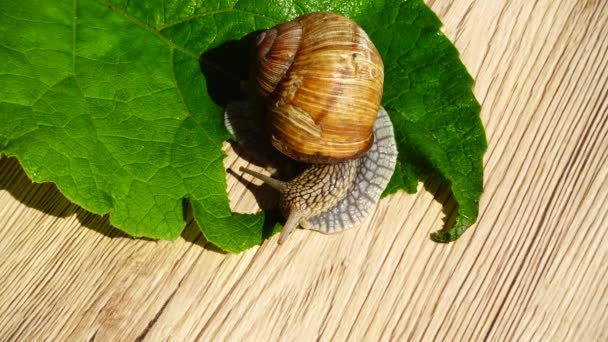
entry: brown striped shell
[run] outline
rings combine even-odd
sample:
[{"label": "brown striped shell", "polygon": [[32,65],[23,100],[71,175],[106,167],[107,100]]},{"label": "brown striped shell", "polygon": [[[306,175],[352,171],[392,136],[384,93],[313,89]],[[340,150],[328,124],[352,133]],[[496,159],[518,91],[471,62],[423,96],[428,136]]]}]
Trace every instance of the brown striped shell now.
[{"label": "brown striped shell", "polygon": [[309,163],[334,163],[359,157],[369,150],[374,139],[372,132],[379,108],[382,95],[384,73],[382,61],[377,50],[365,32],[354,21],[339,15],[321,12],[305,15],[287,23],[281,24],[260,34],[256,43],[257,70],[255,75],[256,85],[260,93],[267,98],[268,118],[272,143],[278,150],[294,159]]}]

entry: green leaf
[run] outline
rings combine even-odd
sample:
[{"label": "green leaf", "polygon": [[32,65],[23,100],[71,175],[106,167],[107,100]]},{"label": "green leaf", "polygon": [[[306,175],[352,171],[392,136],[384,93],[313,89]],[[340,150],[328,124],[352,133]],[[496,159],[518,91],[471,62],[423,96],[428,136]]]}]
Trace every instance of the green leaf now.
[{"label": "green leaf", "polygon": [[393,185],[399,179],[403,189],[413,193],[417,181],[427,174],[436,174],[450,183],[453,195],[459,207],[454,226],[432,234],[433,241],[448,242],[458,239],[477,219],[483,184],[483,156],[487,147],[486,137],[479,115],[480,107],[472,92],[473,80],[459,59],[457,50],[440,31],[441,21],[420,1],[405,1],[382,25],[375,25],[370,17],[361,18],[360,23],[367,30],[382,55],[386,70],[383,104],[391,116],[396,130],[400,164],[387,191],[393,191]]},{"label": "green leaf", "polygon": [[[230,212],[220,146],[229,136],[223,125],[222,108],[209,97],[215,90],[206,86],[213,72],[201,74],[201,66],[227,78],[243,74],[205,56],[199,61],[200,56],[229,42],[311,11],[326,10],[344,14],[358,21],[374,40],[385,61],[386,77],[384,104],[394,121],[400,153],[397,170],[387,193],[403,189],[413,192],[418,181],[425,173],[436,173],[450,182],[459,210],[455,226],[433,236],[438,241],[454,240],[476,220],[482,184],[482,157],[486,147],[484,132],[479,119],[479,106],[471,91],[472,80],[459,60],[456,49],[439,31],[440,21],[420,0],[375,2],[299,1],[291,4],[257,1],[214,1],[194,2],[181,0],[127,1],[46,1],[23,0],[0,3],[0,122],[0,153],[17,157],[34,182],[54,182],[68,199],[95,213],[110,213],[110,223],[132,235],[163,239],[176,239],[185,227],[183,208],[185,198],[191,202],[195,218],[208,241],[229,252],[239,252],[258,244],[278,229],[263,213],[248,215]],[[241,65],[247,65],[246,55],[224,60],[234,62],[243,57]]]}]

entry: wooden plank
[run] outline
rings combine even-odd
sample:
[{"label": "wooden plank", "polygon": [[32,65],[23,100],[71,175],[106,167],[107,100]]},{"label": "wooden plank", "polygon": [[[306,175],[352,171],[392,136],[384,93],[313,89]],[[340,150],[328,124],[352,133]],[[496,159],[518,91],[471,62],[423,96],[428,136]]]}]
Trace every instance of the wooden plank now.
[{"label": "wooden plank", "polygon": [[[485,159],[485,188],[478,225],[457,242],[445,246],[431,242],[427,234],[441,227],[446,216],[455,210],[446,185],[429,179],[416,195],[398,194],[383,201],[365,227],[330,237],[298,229],[284,246],[277,246],[276,238],[240,255],[225,255],[207,245],[191,221],[181,239],[175,242],[134,240],[112,228],[106,219],[90,214],[67,201],[52,184],[32,184],[14,159],[0,158],[0,339],[7,340],[207,340],[216,339],[249,340],[273,339],[300,340],[472,340],[606,340],[608,336],[608,76],[608,2],[599,0],[514,1],[432,0],[428,2],[445,23],[444,32],[455,42],[468,69],[476,79],[475,92],[482,105],[482,117],[490,144]],[[231,175],[227,176],[233,208],[244,213],[259,210],[253,191]],[[226,166],[235,169],[244,164],[227,146]]]}]

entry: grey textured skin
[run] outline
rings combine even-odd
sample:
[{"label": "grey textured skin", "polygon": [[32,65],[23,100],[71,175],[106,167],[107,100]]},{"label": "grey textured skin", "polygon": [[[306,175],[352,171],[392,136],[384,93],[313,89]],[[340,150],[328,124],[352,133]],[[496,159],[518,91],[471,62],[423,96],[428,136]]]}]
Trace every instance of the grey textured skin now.
[{"label": "grey textured skin", "polygon": [[[374,126],[374,142],[368,153],[358,159],[336,164],[320,164],[312,166],[290,182],[282,182],[248,170],[242,170],[265,181],[281,192],[281,208],[286,217],[295,213],[301,227],[325,233],[334,233],[359,226],[369,215],[386,187],[393,173],[397,158],[397,151],[392,124],[385,109],[381,108]],[[255,107],[242,103],[227,106],[225,118],[227,128],[245,148],[269,149],[269,143],[264,141],[259,119],[251,118],[251,111],[255,111]]]},{"label": "grey textured skin", "polygon": [[374,142],[368,153],[359,159],[355,178],[345,197],[333,207],[316,216],[300,222],[303,228],[314,230],[324,233],[334,233],[359,226],[369,215],[386,187],[394,171],[397,158],[397,149],[392,124],[386,111],[381,106],[374,128]]}]

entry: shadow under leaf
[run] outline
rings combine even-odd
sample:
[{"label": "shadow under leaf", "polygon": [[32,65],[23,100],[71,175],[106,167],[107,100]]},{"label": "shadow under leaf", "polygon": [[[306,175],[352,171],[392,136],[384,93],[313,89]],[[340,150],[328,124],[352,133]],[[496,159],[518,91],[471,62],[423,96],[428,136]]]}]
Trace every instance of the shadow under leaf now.
[{"label": "shadow under leaf", "polygon": [[114,227],[110,224],[108,215],[101,216],[87,211],[65,198],[54,183],[33,183],[26,174],[16,158],[12,157],[0,156],[0,189],[8,191],[14,198],[29,207],[43,212],[52,216],[62,218],[71,216],[75,214],[80,223],[84,226],[90,229],[109,237],[116,238],[131,238],[130,236]]},{"label": "shadow under leaf", "polygon": [[199,61],[201,71],[205,77],[208,93],[212,100],[221,107],[225,107],[229,103],[246,99],[249,95],[244,85],[250,77],[253,46],[257,32],[253,32],[239,40],[235,40],[229,41],[213,49],[209,50],[200,56]]},{"label": "shadow under leaf", "polygon": [[444,214],[443,221],[443,226],[441,230],[434,227],[433,231],[445,230],[448,227],[452,227],[458,215],[458,204],[454,198],[451,188],[450,182],[437,175],[431,175],[422,180],[423,186],[426,191],[433,195],[435,201],[442,205],[442,213]]},{"label": "shadow under leaf", "polygon": [[[99,215],[92,213],[69,201],[61,192],[54,183],[33,183],[23,169],[18,160],[14,157],[0,156],[0,190],[5,190],[15,199],[27,206],[55,217],[63,218],[75,215],[82,226],[111,238],[139,239],[150,241],[155,241],[147,238],[135,238],[111,225],[109,219],[109,215]],[[207,242],[192,216],[192,212],[186,200],[184,200],[184,219],[187,224],[181,234],[185,240],[211,251],[224,253],[216,247]]]}]

